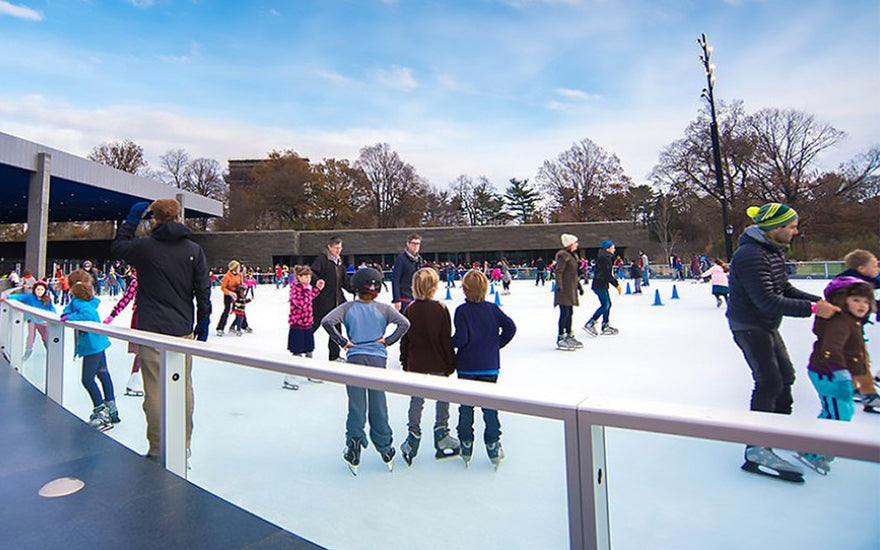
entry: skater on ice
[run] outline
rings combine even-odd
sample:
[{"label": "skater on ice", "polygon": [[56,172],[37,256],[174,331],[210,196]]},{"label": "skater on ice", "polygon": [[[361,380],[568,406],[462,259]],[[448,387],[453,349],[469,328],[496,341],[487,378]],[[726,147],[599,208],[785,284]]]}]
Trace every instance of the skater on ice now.
[{"label": "skater on ice", "polygon": [[[105,350],[110,347],[110,339],[104,335],[83,331],[75,331],[75,355],[82,358],[82,373],[81,382],[93,402],[93,410],[89,420],[90,425],[101,431],[106,431],[120,421],[115,401],[114,390],[105,355]],[[101,322],[97,311],[100,301],[94,294],[89,274],[80,269],[70,274],[69,279],[71,286],[71,301],[65,308],[61,317],[62,321],[86,321]],[[95,378],[101,382],[101,390],[96,383]]]},{"label": "skater on ice", "polygon": [[583,347],[583,344],[574,337],[572,330],[573,307],[579,305],[578,295],[583,293],[579,276],[579,260],[575,252],[578,246],[578,240],[576,236],[569,234],[562,234],[560,238],[563,248],[557,252],[554,260],[556,276],[556,282],[554,296],[554,306],[559,307],[558,335],[556,345],[559,350],[572,351]]},{"label": "skater on ice", "polygon": [[393,265],[391,278],[392,284],[392,302],[397,311],[403,311],[409,303],[413,301],[413,295],[411,286],[413,274],[419,269],[425,266],[425,262],[420,255],[421,237],[416,232],[408,236],[405,248],[396,258]]},{"label": "skater on ice", "polygon": [[[454,316],[454,334],[451,341],[456,350],[455,364],[459,379],[496,383],[500,372],[500,350],[510,342],[516,333],[516,325],[498,306],[485,300],[489,284],[487,277],[477,269],[466,273],[462,281],[466,301],[456,309]],[[501,428],[497,410],[482,408],[485,427],[483,437],[489,459],[497,469],[504,455],[500,440]],[[471,461],[474,448],[474,406],[460,405],[457,431],[461,447],[460,454],[466,465]]]},{"label": "skater on ice", "polygon": [[[809,359],[808,372],[810,380],[818,395],[821,408],[819,418],[849,422],[854,414],[853,381],[855,376],[870,374],[870,362],[862,333],[862,320],[877,309],[873,285],[859,278],[848,276],[838,276],[830,282],[824,291],[825,299],[843,310],[829,319],[818,317],[814,320],[813,331],[817,338]],[[799,452],[796,458],[821,475],[827,475],[830,470],[830,464],[834,457],[818,454]]]},{"label": "skater on ice", "polygon": [[[343,249],[343,240],[337,236],[333,236],[329,239],[324,251],[317,256],[310,267],[313,274],[313,280],[325,280],[325,287],[322,291],[313,301],[313,311],[314,323],[312,329],[313,335],[321,326],[321,322],[324,316],[339,305],[347,301],[343,291],[352,292],[349,275],[346,269],[342,264],[341,253]],[[329,361],[346,362],[340,358],[340,348],[331,337],[328,341]],[[337,332],[341,330],[341,325],[336,327]]]},{"label": "skater on ice", "polygon": [[[313,273],[308,266],[298,265],[293,268],[295,280],[290,286],[288,323],[289,327],[287,347],[291,354],[311,358],[314,350],[314,335],[312,329],[314,324],[313,307],[313,301],[325,287],[325,283],[322,279],[317,281],[314,287],[311,286]],[[282,387],[289,390],[299,390],[299,385],[294,375],[285,375]]]},{"label": "skater on ice", "polygon": [[[401,339],[400,360],[403,371],[449,377],[455,370],[455,355],[452,345],[452,330],[450,313],[442,303],[433,299],[439,285],[439,276],[433,268],[421,268],[414,274],[412,282],[414,300],[403,313],[410,323],[410,328]],[[460,442],[449,433],[449,402],[437,401],[435,405],[435,420],[433,428],[435,455],[437,459],[458,455]],[[425,399],[414,394],[410,399],[408,414],[408,436],[401,446],[401,454],[409,466],[418,452],[422,435],[421,420]]]},{"label": "skater on ice", "polygon": [[[747,228],[739,238],[739,247],[733,257],[729,272],[730,298],[726,315],[734,338],[751,370],[754,386],[751,397],[750,410],[778,414],[791,414],[793,402],[791,388],[795,378],[795,372],[779,330],[783,316],[808,317],[814,314],[827,319],[835,315],[841,309],[818,297],[794,288],[789,282],[785,266],[785,254],[789,249],[792,238],[798,234],[798,215],[791,207],[778,203],[768,203],[761,207],[750,207],[746,213],[756,223]],[[803,470],[780,457],[770,447],[746,445],[744,470],[793,482],[803,482]]]},{"label": "skater on ice", "polygon": [[715,259],[715,265],[702,273],[701,278],[711,277],[712,295],[715,297],[717,309],[722,306],[722,298],[727,304],[729,291],[729,283],[728,279],[729,267],[720,259]]},{"label": "skater on ice", "polygon": [[[355,301],[344,303],[327,314],[320,322],[335,344],[346,350],[347,363],[379,368],[386,368],[387,348],[397,342],[409,329],[410,322],[392,306],[375,301],[382,288],[382,273],[372,268],[363,268],[351,276],[351,285],[357,296]],[[393,469],[393,460],[396,452],[393,446],[392,430],[389,424],[385,392],[347,385],[348,409],[346,424],[346,446],[343,457],[353,474],[357,475],[361,450],[367,447],[365,427],[368,418],[370,427],[370,439],[389,470]],[[396,325],[395,331],[389,336],[385,335],[388,324]],[[345,325],[345,336],[337,329],[341,325]]]},{"label": "skater on ice", "polygon": [[609,293],[609,286],[616,288],[619,294],[623,293],[619,282],[613,275],[613,259],[616,248],[614,242],[606,239],[601,241],[595,267],[595,271],[591,288],[600,300],[600,306],[584,326],[584,330],[590,335],[594,337],[599,334],[595,326],[598,319],[602,318],[601,335],[616,335],[620,331],[610,325],[610,312],[612,304]]},{"label": "skater on ice", "polygon": [[[137,291],[137,281],[136,272],[133,272],[129,285],[121,298],[114,307],[109,316],[104,320],[104,324],[110,324],[126,308],[128,304],[132,304],[132,310],[130,324],[130,328],[137,329],[137,306],[135,298]],[[143,384],[140,372],[140,365],[137,353],[137,344],[128,342],[128,352],[134,355],[132,366],[124,395],[135,397],[143,397]]]},{"label": "skater on ice", "polygon": [[[39,280],[35,282],[32,286],[30,291],[17,294],[11,294],[6,297],[9,299],[19,301],[26,305],[51,312],[56,313],[55,308],[49,296],[47,282]],[[44,346],[47,349],[48,330],[47,323],[38,319],[25,316],[28,330],[24,355],[23,354],[22,361],[27,361],[31,356],[33,352],[36,334],[39,333]]]}]

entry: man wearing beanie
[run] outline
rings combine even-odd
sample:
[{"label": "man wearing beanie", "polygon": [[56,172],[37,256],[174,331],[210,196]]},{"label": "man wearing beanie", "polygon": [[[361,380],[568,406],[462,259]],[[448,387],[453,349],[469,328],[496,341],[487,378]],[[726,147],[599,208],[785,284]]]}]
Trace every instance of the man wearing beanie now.
[{"label": "man wearing beanie", "polygon": [[559,306],[559,315],[557,349],[569,351],[584,347],[572,334],[572,323],[573,307],[579,305],[578,294],[583,292],[579,280],[578,272],[579,260],[575,254],[578,244],[578,240],[576,236],[569,234],[561,234],[561,242],[563,248],[556,253],[554,271],[556,282],[554,297],[554,306]]},{"label": "man wearing beanie", "polygon": [[[795,378],[795,372],[783,341],[778,330],[783,316],[808,317],[814,314],[824,318],[831,318],[840,309],[818,297],[796,289],[788,281],[784,255],[789,249],[792,238],[798,234],[798,216],[795,210],[784,204],[768,203],[761,207],[750,207],[746,213],[756,223],[744,231],[738,242],[738,248],[731,261],[729,279],[730,294],[727,315],[734,340],[741,350],[751,370],[754,383],[750,405],[750,410],[780,414],[790,414],[793,402],[791,388]],[[802,469],[782,459],[769,448],[748,445],[745,452],[744,470],[799,483],[803,482]]]},{"label": "man wearing beanie", "polygon": [[612,241],[605,239],[600,242],[599,250],[595,266],[595,272],[591,287],[601,304],[584,326],[584,330],[593,337],[598,335],[595,325],[598,319],[602,316],[602,335],[616,335],[620,331],[609,324],[611,304],[609,293],[609,285],[615,287],[621,294],[621,288],[619,283],[613,275],[613,259],[616,248]]}]

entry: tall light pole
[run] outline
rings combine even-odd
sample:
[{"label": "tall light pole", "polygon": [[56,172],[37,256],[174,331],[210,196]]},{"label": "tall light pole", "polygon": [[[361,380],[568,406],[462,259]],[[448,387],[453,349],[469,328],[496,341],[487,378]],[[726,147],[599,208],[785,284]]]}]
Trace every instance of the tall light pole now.
[{"label": "tall light pole", "polygon": [[707,44],[706,37],[703,33],[697,43],[702,51],[700,59],[704,67],[707,80],[707,88],[703,89],[701,96],[709,102],[711,117],[710,129],[716,180],[722,211],[722,221],[725,240],[725,248],[726,258],[729,263],[733,252],[732,242],[733,228],[729,223],[727,200],[722,168],[720,143],[714,97],[714,71],[715,67],[711,62],[712,47]]}]

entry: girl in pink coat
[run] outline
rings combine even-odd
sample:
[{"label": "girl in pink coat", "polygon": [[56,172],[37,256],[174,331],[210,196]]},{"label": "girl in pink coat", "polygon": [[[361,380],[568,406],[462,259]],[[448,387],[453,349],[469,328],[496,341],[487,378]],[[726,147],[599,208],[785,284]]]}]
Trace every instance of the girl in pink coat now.
[{"label": "girl in pink coat", "polygon": [[[288,345],[288,349],[292,354],[311,358],[314,349],[313,324],[313,311],[312,302],[325,286],[324,280],[318,280],[315,287],[311,287],[312,271],[308,266],[294,266],[295,281],[290,286],[289,304],[290,302]],[[294,375],[285,375],[282,388],[292,390],[298,390],[299,386]]]},{"label": "girl in pink coat", "polygon": [[716,307],[720,308],[722,304],[722,297],[726,305],[729,291],[728,286],[728,277],[729,267],[720,259],[716,259],[714,266],[701,274],[701,278],[711,277],[712,293],[716,300]]}]

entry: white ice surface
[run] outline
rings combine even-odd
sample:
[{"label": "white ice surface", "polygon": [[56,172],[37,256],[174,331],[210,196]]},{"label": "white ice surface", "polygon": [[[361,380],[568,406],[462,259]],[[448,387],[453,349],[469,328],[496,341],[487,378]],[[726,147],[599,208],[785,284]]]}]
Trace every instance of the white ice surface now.
[{"label": "white ice surface", "polygon": [[[480,441],[482,421],[477,413],[475,457],[467,471],[459,459],[435,460],[430,435],[434,404],[428,401],[423,417],[424,441],[412,468],[399,457],[390,474],[372,448],[365,449],[358,477],[353,477],[342,461],[346,400],[344,388],[332,383],[316,384],[301,379],[300,391],[281,390],[281,375],[196,359],[194,374],[196,402],[190,481],[322,546],[335,549],[406,548],[563,549],[568,543],[562,422],[501,413],[504,447],[507,457],[495,473]],[[742,472],[742,445],[609,429],[606,434],[612,544],[614,549],[803,549],[807,548],[880,549],[880,465],[837,459],[828,478],[808,471],[806,484],[798,486]],[[618,336],[589,339],[579,328],[599,303],[588,289],[575,313],[575,327],[586,348],[576,352],[555,351],[557,312],[553,307],[550,288],[515,280],[511,296],[502,296],[502,306],[518,325],[517,337],[502,352],[500,383],[518,388],[525,394],[548,391],[570,396],[603,395],[740,410],[747,409],[752,383],[748,368],[732,339],[722,310],[716,309],[708,284],[677,284],[681,300],[670,300],[672,282],[655,280],[644,296],[613,296],[612,323],[622,331]],[[287,292],[261,285],[247,313],[255,334],[237,337],[210,338],[242,349],[286,349]],[[108,435],[141,454],[147,450],[141,399],[123,396],[131,362],[124,343],[115,341],[108,357],[122,420]],[[810,319],[786,319],[781,329],[799,376],[794,387],[794,416],[815,417],[820,406],[804,369],[813,340]],[[65,374],[64,404],[83,419],[92,407],[79,381],[79,360]],[[405,437],[408,396],[387,395],[396,447]],[[880,437],[880,417],[857,410],[854,421]],[[24,371],[39,384],[44,353],[40,344]],[[880,329],[871,325],[869,350],[876,359],[880,350]],[[824,281],[795,281],[795,286],[819,294]],[[317,334],[317,357],[326,358],[326,335]],[[217,289],[213,293],[214,325],[223,302]],[[390,349],[388,368],[399,369],[396,346]],[[665,306],[652,307],[654,289],[659,289]],[[463,298],[459,288],[447,304],[452,310]],[[113,299],[104,297],[101,312],[109,311]],[[128,311],[115,322],[127,327]],[[454,428],[458,412],[453,405],[451,423]]]}]

